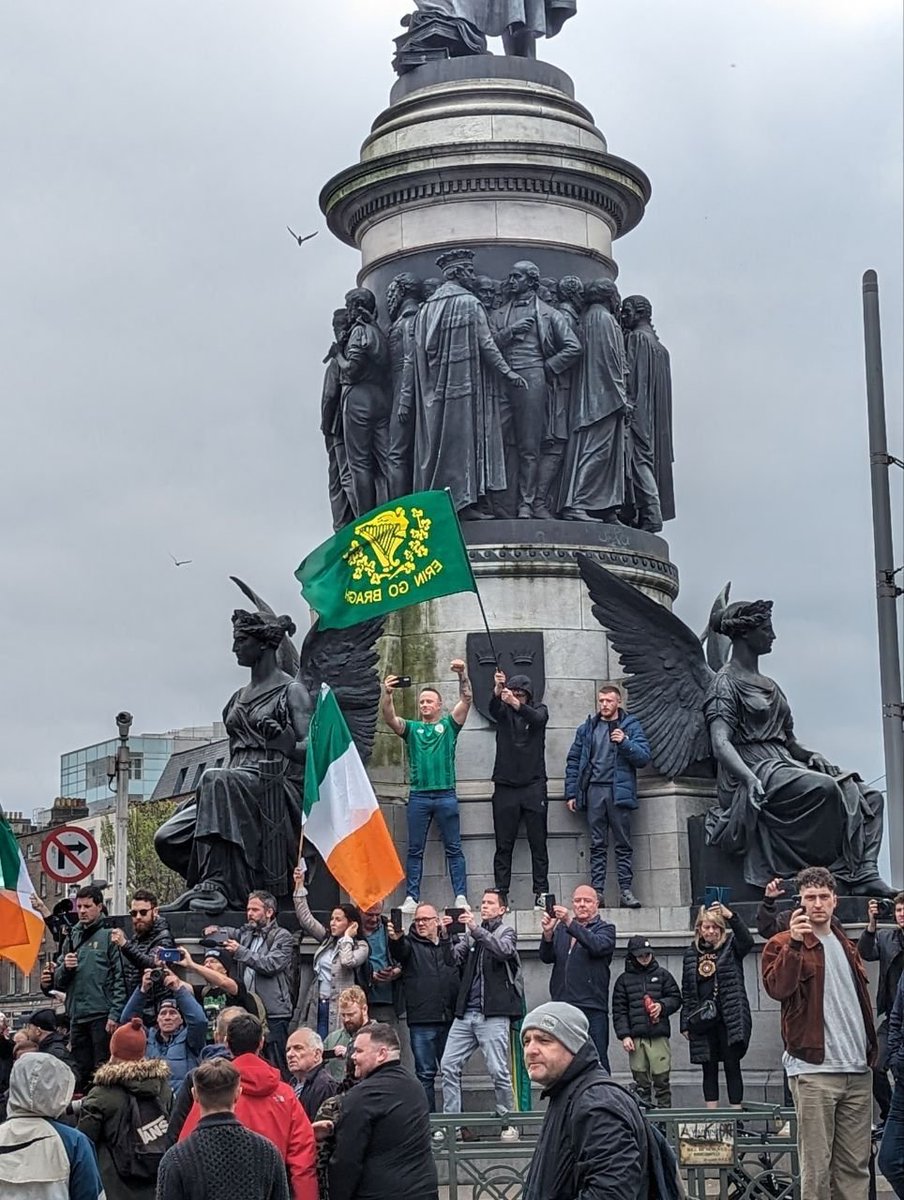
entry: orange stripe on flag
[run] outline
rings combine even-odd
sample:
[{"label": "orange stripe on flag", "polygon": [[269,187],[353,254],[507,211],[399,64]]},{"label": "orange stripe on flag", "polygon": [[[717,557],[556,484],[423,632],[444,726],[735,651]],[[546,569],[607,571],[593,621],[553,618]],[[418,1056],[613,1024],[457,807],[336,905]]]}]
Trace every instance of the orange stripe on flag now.
[{"label": "orange stripe on flag", "polygon": [[31,910],[25,911],[20,905],[17,898],[13,900],[9,891],[0,892],[0,958],[4,958],[12,962],[26,974],[30,973],[36,963],[45,934],[45,926],[43,920]]},{"label": "orange stripe on flag", "polygon": [[382,813],[377,809],[367,821],[339,843],[326,860],[329,871],[360,908],[367,908],[390,893],[405,875]]}]

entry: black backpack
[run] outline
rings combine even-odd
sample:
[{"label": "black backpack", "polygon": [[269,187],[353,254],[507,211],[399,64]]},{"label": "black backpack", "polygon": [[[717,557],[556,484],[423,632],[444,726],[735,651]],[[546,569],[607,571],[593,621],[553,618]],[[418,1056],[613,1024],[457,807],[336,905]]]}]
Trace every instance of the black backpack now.
[{"label": "black backpack", "polygon": [[162,1157],[168,1148],[168,1115],[158,1097],[149,1095],[137,1096],[123,1089],[124,1098],[109,1146],[115,1169],[123,1180],[146,1181],[156,1179]]},{"label": "black backpack", "polygon": [[572,1096],[566,1121],[566,1127],[571,1128],[571,1110],[578,1097],[590,1086],[601,1083],[618,1091],[629,1099],[641,1118],[646,1136],[649,1186],[646,1196],[637,1200],[686,1200],[687,1194],[678,1166],[678,1161],[675,1152],[660,1128],[649,1121],[634,1095],[607,1076],[592,1074]]}]

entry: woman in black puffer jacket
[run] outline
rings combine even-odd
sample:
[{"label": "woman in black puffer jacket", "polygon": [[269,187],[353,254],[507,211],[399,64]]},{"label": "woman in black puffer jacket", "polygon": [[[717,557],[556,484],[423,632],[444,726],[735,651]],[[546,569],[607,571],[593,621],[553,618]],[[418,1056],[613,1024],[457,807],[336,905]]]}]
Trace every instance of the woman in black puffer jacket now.
[{"label": "woman in black puffer jacket", "polygon": [[[740,1107],[743,1100],[743,1080],[741,1062],[747,1051],[752,1029],[751,1013],[744,982],[743,959],[753,947],[753,938],[744,923],[724,905],[717,903],[707,910],[701,907],[696,921],[693,941],[684,954],[682,988],[681,1031],[690,1042],[690,1062],[702,1065],[704,1099],[708,1108],[717,1108],[719,1100],[719,1062],[723,1063],[729,1102],[733,1107]],[[701,1005],[711,1009],[712,1013],[699,1013]]]}]

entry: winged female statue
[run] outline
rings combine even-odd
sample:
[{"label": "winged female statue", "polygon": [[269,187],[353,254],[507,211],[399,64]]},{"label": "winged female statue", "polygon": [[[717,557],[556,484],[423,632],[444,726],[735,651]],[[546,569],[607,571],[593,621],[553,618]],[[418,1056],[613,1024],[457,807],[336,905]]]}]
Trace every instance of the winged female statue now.
[{"label": "winged female statue", "polygon": [[714,645],[730,643],[730,658],[715,670],[708,664],[700,639],[673,613],[584,555],[576,556],[593,602],[593,613],[605,628],[626,672],[632,710],[638,716],[649,739],[654,767],[667,778],[682,775],[695,763],[715,763],[718,803],[706,819],[707,840],[728,853],[744,857],[744,879],[759,888],[776,876],[789,878],[805,866],[826,865],[850,894],[885,896],[893,891],[880,879],[877,863],[883,828],[883,796],[865,785],[854,771],[842,771],[797,740],[789,702],[778,684],[759,670],[759,658],[771,652],[774,638],[771,601],[716,603],[708,627]]},{"label": "winged female statue", "polygon": [[233,612],[233,650],[240,665],[251,669],[250,681],[231,696],[222,714],[231,749],[228,765],[203,772],[196,794],[156,831],[155,848],[162,861],[185,878],[189,889],[165,909],[216,914],[227,908],[244,909],[249,891],[263,888],[279,897],[289,894],[300,843],[305,756],[314,699],[325,682],[333,689],[363,759],[368,758],[373,745],[380,688],[375,643],[383,628],[379,618],[342,630],[320,630],[317,622],[310,628],[299,654],[291,640],[296,628],[289,616],[279,616],[240,580],[234,580],[256,605],[256,612],[238,609]]}]

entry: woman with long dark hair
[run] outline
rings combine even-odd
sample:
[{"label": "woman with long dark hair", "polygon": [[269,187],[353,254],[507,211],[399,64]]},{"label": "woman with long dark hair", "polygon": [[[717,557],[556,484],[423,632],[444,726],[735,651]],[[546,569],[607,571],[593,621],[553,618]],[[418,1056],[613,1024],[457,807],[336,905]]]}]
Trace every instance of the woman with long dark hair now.
[{"label": "woman with long dark hair", "polygon": [[301,1007],[300,1024],[316,1029],[322,1039],[339,1027],[338,1006],[340,992],[356,983],[355,973],[365,964],[369,955],[369,944],[360,934],[361,918],[359,909],[353,904],[340,904],[332,909],[328,929],[313,915],[308,904],[303,867],[296,867],[294,874],[296,887],[293,898],[296,916],[301,928],[320,943],[314,955],[312,981]]}]

